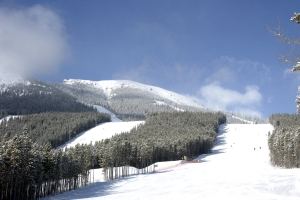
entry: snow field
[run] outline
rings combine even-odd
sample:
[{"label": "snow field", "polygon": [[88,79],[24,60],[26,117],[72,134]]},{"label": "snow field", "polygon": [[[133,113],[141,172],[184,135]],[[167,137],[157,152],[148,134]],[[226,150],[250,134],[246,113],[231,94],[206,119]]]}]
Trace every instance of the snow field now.
[{"label": "snow field", "polygon": [[200,163],[189,163],[172,165],[178,167],[169,168],[158,173],[139,175],[112,181],[95,183],[87,187],[55,196],[48,199],[70,199],[93,200],[108,200],[112,199],[117,200],[147,200],[160,199],[167,200],[198,199],[213,200],[217,199],[244,200],[293,200],[300,199],[300,169],[282,169],[271,166],[269,162],[269,151],[267,143],[268,133],[274,129],[270,124],[230,124],[221,127],[216,146],[213,149],[211,154],[201,155],[196,159]]},{"label": "snow field", "polygon": [[65,144],[60,148],[68,148],[76,146],[78,144],[86,144],[95,143],[96,141],[100,141],[104,139],[110,138],[115,135],[121,133],[128,132],[139,125],[144,123],[144,121],[132,121],[130,122],[109,122],[101,124],[89,130],[84,132],[79,136]]}]

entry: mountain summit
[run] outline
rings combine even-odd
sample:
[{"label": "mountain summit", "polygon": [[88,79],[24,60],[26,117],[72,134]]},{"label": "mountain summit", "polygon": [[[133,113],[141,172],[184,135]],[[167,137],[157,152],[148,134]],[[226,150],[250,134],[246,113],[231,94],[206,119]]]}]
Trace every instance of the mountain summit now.
[{"label": "mountain summit", "polygon": [[74,79],[66,79],[63,83],[57,85],[59,88],[75,97],[81,102],[94,105],[100,105],[112,111],[122,118],[132,118],[138,119],[142,118],[149,113],[165,111],[203,111],[205,109],[196,98],[186,96],[154,86],[140,83],[128,80],[109,80],[97,81]]}]

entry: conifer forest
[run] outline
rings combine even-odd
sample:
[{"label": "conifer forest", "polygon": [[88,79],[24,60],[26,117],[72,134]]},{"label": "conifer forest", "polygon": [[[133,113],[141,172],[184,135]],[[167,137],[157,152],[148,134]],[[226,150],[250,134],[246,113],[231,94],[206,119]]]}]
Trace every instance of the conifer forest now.
[{"label": "conifer forest", "polygon": [[269,136],[269,144],[271,161],[274,165],[282,167],[291,168],[297,167],[298,169],[300,166],[300,118],[299,114],[277,114],[270,117],[270,123],[274,126],[275,130]]}]

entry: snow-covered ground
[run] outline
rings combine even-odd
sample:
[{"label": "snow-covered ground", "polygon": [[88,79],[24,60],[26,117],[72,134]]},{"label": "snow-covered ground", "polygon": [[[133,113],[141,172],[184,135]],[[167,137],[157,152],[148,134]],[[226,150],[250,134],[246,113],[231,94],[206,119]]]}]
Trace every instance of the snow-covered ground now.
[{"label": "snow-covered ground", "polygon": [[94,142],[109,138],[116,134],[125,133],[123,132],[128,132],[132,129],[145,122],[143,121],[132,121],[130,122],[110,122],[101,124],[89,130],[84,132],[80,135],[67,143],[64,145],[60,147],[63,148],[67,148],[76,146],[78,144],[87,144],[94,143]]},{"label": "snow-covered ground", "polygon": [[231,124],[222,127],[217,143],[211,154],[199,156],[200,163],[175,164],[173,168],[167,167],[158,173],[143,175],[132,176],[127,178],[106,182],[100,182],[92,184],[90,186],[73,191],[64,193],[50,198],[59,200],[66,199],[97,200],[95,199],[108,200],[112,199],[145,200],[161,199],[165,200],[188,199],[199,199],[210,200],[214,199],[247,200],[293,200],[300,199],[300,169],[284,169],[272,167],[269,162],[269,153],[267,142],[268,132],[274,128],[268,124],[260,124],[256,125],[252,124]]},{"label": "snow-covered ground", "polygon": [[[179,160],[177,161],[159,162],[158,162],[147,167],[148,168],[148,172],[162,172],[168,170],[169,170],[180,165],[183,161]],[[97,182],[105,182],[107,181],[105,177],[103,168],[98,168],[100,169],[94,169],[90,170],[90,176],[89,180],[94,183]],[[133,175],[139,174],[143,174],[143,171],[146,171],[146,168],[142,169],[136,169],[138,168],[128,166],[127,169],[128,170],[127,173]],[[123,167],[116,167],[121,169]],[[119,171],[119,172],[121,176],[121,171]],[[114,172],[115,170],[117,168],[114,168]]]}]

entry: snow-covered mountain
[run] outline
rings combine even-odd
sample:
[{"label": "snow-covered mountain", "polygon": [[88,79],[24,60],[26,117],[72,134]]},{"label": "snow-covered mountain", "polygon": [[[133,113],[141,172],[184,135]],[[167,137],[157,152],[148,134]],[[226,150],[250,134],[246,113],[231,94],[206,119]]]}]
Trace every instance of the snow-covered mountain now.
[{"label": "snow-covered mountain", "polygon": [[77,98],[81,102],[94,105],[100,105],[112,111],[122,118],[140,119],[149,113],[165,111],[202,111],[206,110],[199,102],[196,98],[183,95],[158,87],[127,80],[110,80],[96,81],[73,79],[64,80],[63,84],[58,84],[57,87]]},{"label": "snow-covered mountain", "polygon": [[[56,85],[58,88],[71,95],[81,102],[86,104],[102,106],[116,114],[120,118],[127,120],[139,120],[144,119],[146,114],[150,113],[166,111],[212,111],[209,109],[204,107],[199,101],[199,100],[193,97],[179,94],[156,86],[144,84],[128,80],[107,80],[97,81],[74,79],[65,79],[63,83]],[[229,123],[251,123],[258,122],[261,120],[245,116],[240,114],[225,112],[227,114]]]},{"label": "snow-covered mountain", "polygon": [[69,85],[79,85],[81,84],[100,89],[105,95],[108,99],[110,99],[118,95],[118,91],[120,90],[133,89],[141,91],[145,93],[152,94],[153,97],[158,97],[161,99],[167,100],[175,104],[177,104],[183,106],[189,106],[199,108],[203,108],[203,107],[196,98],[189,97],[170,91],[155,86],[143,84],[136,82],[128,80],[114,80],[92,81],[88,80],[70,79],[66,79],[65,81],[64,79],[64,84]]},{"label": "snow-covered mountain", "polygon": [[[123,120],[139,120],[144,119],[147,114],[151,113],[167,111],[208,111],[210,110],[201,105],[197,99],[192,97],[179,94],[156,86],[143,84],[137,82],[126,80],[113,80],[95,81],[75,79],[69,79],[60,84],[49,84],[39,81],[18,79],[13,81],[6,81],[0,80],[0,118],[10,115],[18,115],[51,111],[79,111],[86,110],[83,105],[84,104],[100,106],[110,112]],[[234,114],[228,113],[227,115],[230,122],[246,123],[245,117],[232,117]]]}]

